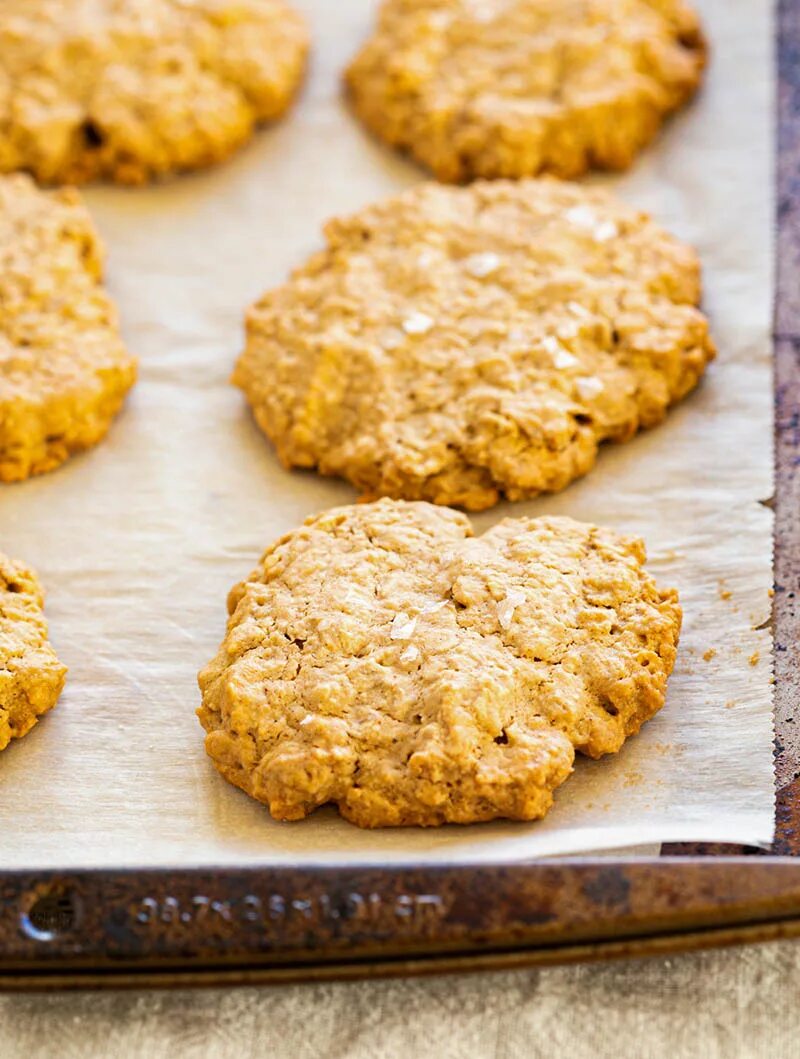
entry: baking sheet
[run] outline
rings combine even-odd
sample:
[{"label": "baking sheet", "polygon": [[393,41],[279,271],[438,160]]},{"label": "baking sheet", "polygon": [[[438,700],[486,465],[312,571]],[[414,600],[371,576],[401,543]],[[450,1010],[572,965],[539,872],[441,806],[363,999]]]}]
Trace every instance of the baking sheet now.
[{"label": "baking sheet", "polygon": [[226,590],[250,570],[266,544],[316,510],[354,499],[348,485],[282,470],[227,378],[241,344],[242,309],[319,245],[321,222],[421,180],[421,172],[368,139],[340,102],[337,75],[371,23],[375,0],[297,0],[310,17],[315,41],[312,72],[300,103],[288,119],[220,169],[147,190],[93,189],[86,196],[109,247],[108,285],[120,304],[127,341],[141,357],[141,381],[107,443],[49,476],[0,491],[0,548],[35,564],[48,587],[52,640],[71,672],[60,706],[32,733],[0,758],[0,866],[5,867],[362,861],[493,861],[668,841],[716,840],[764,845],[772,835],[773,808],[770,633],[761,626],[770,611],[772,513],[762,502],[772,493],[772,397],[769,336],[772,293],[772,9],[764,0],[700,0],[714,54],[706,91],[624,178],[611,179],[621,194],[697,246],[705,263],[706,300],[721,353],[704,384],[658,429],[604,453],[594,473],[559,496],[498,508],[475,519],[479,531],[508,514],[562,513],[619,527],[647,538],[651,570],[680,589],[686,616],[681,649],[665,710],[612,760],[579,763],[545,822],[362,833],[325,809],[301,824],[276,824],[263,808],[221,780],[203,753],[195,677],[224,634]]}]

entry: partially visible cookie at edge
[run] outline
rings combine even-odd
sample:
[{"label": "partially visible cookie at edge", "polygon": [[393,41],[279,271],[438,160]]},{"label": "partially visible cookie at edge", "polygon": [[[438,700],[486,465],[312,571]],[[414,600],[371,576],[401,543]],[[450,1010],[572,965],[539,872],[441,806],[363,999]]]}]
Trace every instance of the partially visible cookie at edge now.
[{"label": "partially visible cookie at edge", "polygon": [[575,750],[595,758],[617,751],[663,704],[676,653],[682,615],[676,591],[659,587],[646,570],[642,541],[566,518],[506,519],[476,539],[466,515],[430,504],[384,501],[323,512],[272,544],[248,579],[230,592],[228,632],[215,658],[199,676],[204,701],[199,710],[208,753],[223,776],[266,805],[277,820],[299,820],[326,803],[336,804],[344,817],[362,827],[471,823],[501,818],[532,820],[545,816],[559,787],[571,773]]},{"label": "partially visible cookie at edge", "polygon": [[284,464],[347,478],[368,500],[382,495],[483,509],[505,497],[514,501],[561,489],[593,467],[602,441],[628,441],[638,430],[656,425],[698,382],[716,351],[700,309],[700,265],[693,249],[667,233],[647,215],[620,203],[605,191],[549,179],[477,182],[463,189],[428,182],[325,226],[326,246],[252,307],[247,317],[247,342],[233,375]]},{"label": "partially visible cookie at edge", "polygon": [[0,176],[0,482],[14,482],[55,469],[71,455],[96,444],[107,432],[136,376],[136,360],[127,352],[120,335],[116,309],[102,286],[102,247],[80,193],[70,188],[46,193],[38,189],[27,175]]},{"label": "partially visible cookie at edge", "polygon": [[0,554],[0,750],[4,750],[11,740],[25,735],[37,722],[40,717],[55,706],[64,685],[67,668],[60,663],[48,641],[47,625],[43,613],[44,594],[36,575],[27,567]]},{"label": "partially visible cookie at edge", "polygon": [[573,178],[592,168],[623,170],[656,135],[666,116],[685,104],[698,88],[706,58],[705,41],[697,14],[684,0],[464,0],[384,0],[375,31],[348,68],[346,82],[355,112],[373,133],[431,169],[439,180],[461,182],[476,178],[521,177],[546,173]]},{"label": "partially visible cookie at edge", "polygon": [[4,0],[0,8],[0,171],[27,170],[44,184],[77,184],[98,180],[135,184],[220,162],[249,139],[258,124],[278,119],[288,108],[302,80],[308,48],[306,21],[286,0],[70,0]]}]

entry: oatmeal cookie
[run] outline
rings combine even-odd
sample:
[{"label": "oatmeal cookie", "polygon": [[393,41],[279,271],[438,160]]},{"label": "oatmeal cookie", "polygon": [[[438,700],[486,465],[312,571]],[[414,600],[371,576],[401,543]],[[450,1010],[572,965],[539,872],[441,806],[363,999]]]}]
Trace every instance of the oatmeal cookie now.
[{"label": "oatmeal cookie", "polygon": [[308,44],[305,21],[283,0],[4,0],[0,6],[0,171],[27,170],[43,183],[80,183],[101,179],[136,185],[171,173],[206,166],[222,160],[251,137],[256,124],[277,119],[289,106],[303,74]]},{"label": "oatmeal cookie", "polygon": [[700,296],[700,268],[694,251],[662,230],[648,216],[620,204],[602,190],[548,180],[478,182],[462,189],[427,183],[326,227],[327,245],[282,286],[266,294],[248,313],[246,346],[233,375],[284,464],[348,478],[368,499],[382,495],[483,509],[506,497],[514,501],[561,489],[593,466],[602,440],[624,441],[663,419],[670,405],[694,388],[715,352],[706,319],[696,307]]},{"label": "oatmeal cookie", "polygon": [[698,89],[707,53],[698,17],[684,0],[385,0],[375,32],[349,67],[345,78],[355,111],[371,131],[431,169],[440,180],[458,182],[478,178],[534,176],[543,172],[573,178],[590,168],[625,169],[656,135],[666,116],[683,105]]},{"label": "oatmeal cookie", "polygon": [[347,819],[363,827],[542,818],[552,804],[554,790],[571,774],[575,750],[595,758],[615,752],[662,706],[676,652],[681,616],[676,591],[661,589],[643,568],[645,553],[641,541],[565,518],[507,519],[475,539],[467,517],[451,509],[384,499],[373,504],[335,509],[312,518],[269,548],[253,574],[230,592],[228,632],[218,654],[199,677],[204,700],[198,714],[207,733],[206,749],[223,776],[266,805],[278,820],[298,820],[325,803],[335,803]]},{"label": "oatmeal cookie", "polygon": [[0,554],[0,751],[13,739],[23,737],[37,722],[40,717],[55,706],[64,685],[66,669],[58,660],[47,639],[47,625],[43,616],[43,594],[40,584],[32,571]]},{"label": "oatmeal cookie", "polygon": [[54,469],[72,454],[95,444],[105,435],[135,379],[136,363],[121,341],[115,308],[102,287],[102,251],[90,217],[77,191],[68,188],[49,193],[38,190],[28,175],[0,176],[0,481],[16,481]]}]

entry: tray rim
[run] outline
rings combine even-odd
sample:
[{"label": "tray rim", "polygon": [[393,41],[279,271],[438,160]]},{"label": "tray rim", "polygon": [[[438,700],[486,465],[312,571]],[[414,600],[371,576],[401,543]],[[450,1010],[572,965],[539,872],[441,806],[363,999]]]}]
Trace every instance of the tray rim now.
[{"label": "tray rim", "polygon": [[0,991],[57,989],[175,987],[270,983],[503,969],[568,962],[663,955],[698,949],[800,936],[800,745],[792,740],[794,698],[800,685],[800,608],[790,587],[800,585],[800,298],[793,284],[800,256],[800,0],[777,0],[777,263],[774,338],[775,360],[775,594],[774,598],[776,759],[783,774],[795,777],[776,792],[776,837],[770,852],[707,843],[664,846],[662,858],[564,858],[498,865],[346,867],[318,868],[213,867],[67,871],[0,871]]},{"label": "tray rim", "polygon": [[[589,960],[654,956],[702,948],[800,936],[800,862],[792,857],[731,857],[575,858],[496,866],[381,868],[212,868],[0,873],[0,990],[29,990],[254,984],[501,969]],[[26,929],[28,913],[37,900],[69,895],[75,920],[49,938]]]}]

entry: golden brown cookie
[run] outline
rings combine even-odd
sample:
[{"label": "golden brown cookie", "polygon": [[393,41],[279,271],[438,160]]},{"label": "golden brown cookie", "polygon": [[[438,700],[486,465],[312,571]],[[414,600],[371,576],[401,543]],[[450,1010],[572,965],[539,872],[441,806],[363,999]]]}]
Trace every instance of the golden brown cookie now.
[{"label": "golden brown cookie", "polygon": [[344,817],[363,827],[540,818],[552,805],[553,791],[570,775],[575,749],[594,758],[617,751],[662,705],[676,652],[681,616],[676,591],[660,589],[644,568],[643,542],[564,518],[506,519],[475,540],[467,517],[447,508],[384,500],[368,505],[338,508],[312,518],[269,548],[251,577],[230,592],[228,633],[214,661],[200,674],[207,751],[224,777],[267,805],[276,819],[299,820],[324,803],[336,803]]},{"label": "golden brown cookie", "polygon": [[102,249],[89,215],[77,191],[65,189],[50,193],[39,191],[28,176],[0,177],[0,481],[16,481],[54,469],[72,454],[95,444],[104,436],[136,377],[136,362],[121,343],[116,310],[102,287]]},{"label": "golden brown cookie", "polygon": [[0,554],[0,750],[4,750],[12,738],[21,738],[37,723],[38,718],[55,706],[64,685],[66,669],[58,660],[47,639],[47,625],[43,615],[44,596],[40,584],[32,571]]},{"label": "golden brown cookie", "polygon": [[248,313],[246,348],[233,375],[286,466],[310,467],[351,480],[368,499],[381,495],[482,509],[505,497],[517,500],[560,489],[593,466],[600,441],[628,441],[638,429],[659,423],[670,405],[694,387],[715,352],[705,317],[695,307],[700,296],[699,263],[693,250],[667,234],[644,214],[619,204],[604,192],[550,180],[479,182],[463,189],[427,183],[326,227],[327,245],[281,287],[266,294]]},{"label": "golden brown cookie", "polygon": [[278,118],[287,109],[303,75],[308,43],[305,21],[283,0],[2,0],[0,7],[0,171],[28,170],[42,183],[81,183],[101,178],[134,185],[178,171],[210,165],[223,159],[248,139],[257,124]]},{"label": "golden brown cookie", "polygon": [[346,79],[355,111],[370,130],[431,169],[441,181],[530,176],[545,173],[574,178],[590,168],[624,169],[657,133],[666,116],[684,104],[697,90],[705,63],[705,43],[697,15],[684,0],[384,0],[375,33],[348,68]]}]

